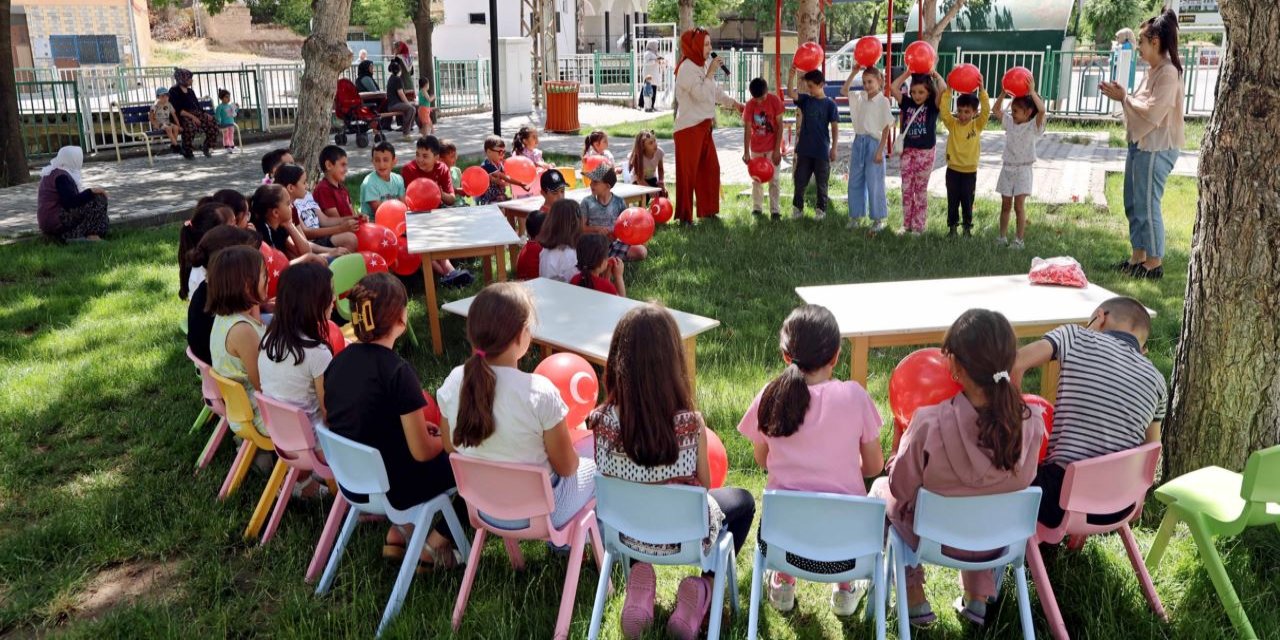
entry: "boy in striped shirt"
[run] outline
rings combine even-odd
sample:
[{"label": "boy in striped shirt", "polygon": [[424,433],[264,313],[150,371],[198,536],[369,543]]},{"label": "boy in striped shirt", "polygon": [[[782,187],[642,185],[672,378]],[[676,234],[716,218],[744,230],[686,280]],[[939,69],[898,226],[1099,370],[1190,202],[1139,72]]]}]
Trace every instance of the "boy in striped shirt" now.
[{"label": "boy in striped shirt", "polygon": [[[1033,484],[1043,490],[1038,521],[1048,527],[1058,526],[1064,515],[1059,502],[1066,466],[1071,463],[1134,448],[1160,439],[1160,428],[1166,412],[1167,388],[1164,377],[1144,354],[1151,325],[1148,311],[1133,298],[1117,297],[1100,304],[1086,326],[1066,325],[1053,330],[1042,339],[1020,349],[1015,366],[1017,375],[1055,359],[1060,363],[1061,374],[1058,385],[1053,428],[1046,460],[1042,462]],[[1090,523],[1109,524],[1127,518],[1131,508],[1119,513],[1090,515]]]}]

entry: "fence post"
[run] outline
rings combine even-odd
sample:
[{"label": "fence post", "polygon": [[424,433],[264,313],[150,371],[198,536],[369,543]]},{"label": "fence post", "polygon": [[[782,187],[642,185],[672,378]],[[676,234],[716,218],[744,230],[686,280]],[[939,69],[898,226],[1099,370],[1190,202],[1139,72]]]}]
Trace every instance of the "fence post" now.
[{"label": "fence post", "polygon": [[476,97],[476,109],[483,105],[483,89],[484,83],[481,74],[481,60],[478,56],[475,62]]},{"label": "fence post", "polygon": [[636,90],[637,82],[637,66],[636,62],[638,54],[634,49],[629,57],[630,65],[630,80],[629,84],[630,98],[630,106],[635,106],[637,103],[637,94]]},{"label": "fence post", "polygon": [[437,96],[436,101],[436,109],[444,110],[444,90],[439,81],[439,58],[433,55],[432,64],[432,86],[436,92]]},{"label": "fence post", "polygon": [[593,85],[595,96],[598,100],[600,96],[600,85],[602,80],[602,76],[600,66],[600,53],[596,50],[593,54]]},{"label": "fence post", "polygon": [[263,133],[269,131],[269,119],[268,115],[269,101],[265,88],[266,83],[263,75],[261,71],[261,65],[255,65],[254,76],[255,87],[258,95],[258,101],[259,125]]}]

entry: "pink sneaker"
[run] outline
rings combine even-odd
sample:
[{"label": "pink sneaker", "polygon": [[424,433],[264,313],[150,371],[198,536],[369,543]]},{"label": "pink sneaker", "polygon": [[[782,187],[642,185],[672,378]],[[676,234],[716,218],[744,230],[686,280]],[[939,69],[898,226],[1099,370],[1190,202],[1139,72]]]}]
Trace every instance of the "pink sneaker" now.
[{"label": "pink sneaker", "polygon": [[676,597],[676,606],[668,622],[667,629],[668,635],[679,640],[696,640],[700,635],[703,623],[710,608],[712,581],[706,577],[692,576],[683,579],[678,587]]},{"label": "pink sneaker", "polygon": [[627,583],[624,605],[621,616],[621,626],[623,637],[630,639],[636,638],[644,634],[653,623],[656,592],[656,576],[652,565],[645,563],[637,563],[631,567]]}]

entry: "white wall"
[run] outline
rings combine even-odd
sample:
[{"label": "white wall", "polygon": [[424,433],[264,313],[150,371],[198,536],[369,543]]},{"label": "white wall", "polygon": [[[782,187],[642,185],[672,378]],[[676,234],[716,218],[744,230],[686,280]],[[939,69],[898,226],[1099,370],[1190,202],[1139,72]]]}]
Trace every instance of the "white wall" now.
[{"label": "white wall", "polygon": [[[472,25],[469,18],[471,13],[485,13],[487,20],[488,0],[444,0],[444,21],[434,29],[433,46],[436,57],[444,59],[463,59],[488,58],[490,52],[489,25]],[[555,0],[557,9],[567,9],[561,15],[561,31],[557,38],[558,52],[563,55],[576,53],[575,12],[576,4],[574,0]],[[521,18],[524,8],[520,0],[498,0],[498,37],[519,37]]]}]

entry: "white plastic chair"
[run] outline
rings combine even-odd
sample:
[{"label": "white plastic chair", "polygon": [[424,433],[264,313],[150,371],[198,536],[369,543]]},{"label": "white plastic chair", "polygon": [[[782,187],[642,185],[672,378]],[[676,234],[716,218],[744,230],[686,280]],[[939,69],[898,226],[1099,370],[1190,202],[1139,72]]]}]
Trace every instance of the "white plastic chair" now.
[{"label": "white plastic chair", "polygon": [[[865,605],[868,618],[874,612],[877,639],[884,640],[886,630],[885,611],[887,595],[884,558],[886,502],[880,499],[827,493],[768,490],[764,492],[759,537],[762,544],[757,546],[754,560],[749,615],[748,639],[757,638],[763,574],[766,569],[782,571],[799,579],[822,583],[836,583],[867,579],[873,583]],[[841,573],[825,574],[813,573],[793,564],[801,559],[825,562],[855,561],[854,566]]]},{"label": "white plastic chair", "polygon": [[405,598],[434,517],[438,511],[444,518],[463,558],[468,558],[469,545],[465,534],[449,500],[457,491],[450,490],[407,510],[397,510],[388,502],[389,481],[381,455],[377,450],[334,433],[324,426],[316,426],[315,433],[338,485],[351,493],[366,494],[367,502],[358,502],[348,499],[350,507],[316,591],[316,595],[323,595],[331,586],[344,550],[361,514],[383,515],[395,525],[413,525],[414,529],[406,547],[405,554],[392,593],[377,631],[379,637],[398,612]]},{"label": "white plastic chair", "polygon": [[[709,529],[708,497],[706,488],[678,485],[647,485],[596,474],[595,478],[596,496],[596,515],[602,534],[605,551],[589,629],[589,640],[598,639],[612,568],[615,562],[622,561],[624,573],[629,573],[630,559],[655,565],[693,565],[715,573],[707,639],[716,640],[721,629],[725,588],[729,588],[732,608],[735,614],[739,608],[735,557],[732,536],[723,526],[709,553],[704,553],[702,543]],[[669,555],[651,555],[627,546],[621,539],[622,535],[651,544],[679,544],[679,550]]]},{"label": "white plastic chair", "polygon": [[[1019,607],[1024,638],[1035,640],[1025,566],[1026,545],[1036,532],[1038,508],[1041,497],[1041,488],[1031,487],[1017,492],[982,496],[960,497],[945,497],[923,489],[919,489],[915,511],[914,530],[920,539],[918,547],[914,552],[890,526],[889,564],[893,567],[899,622],[899,639],[910,640],[910,626],[906,592],[905,567],[926,563],[961,570],[997,570],[997,590],[1002,579],[1004,566],[1013,566],[1018,591]],[[990,551],[999,553],[998,557],[983,561],[963,561],[944,554],[942,546],[962,551],[979,552]]]}]

